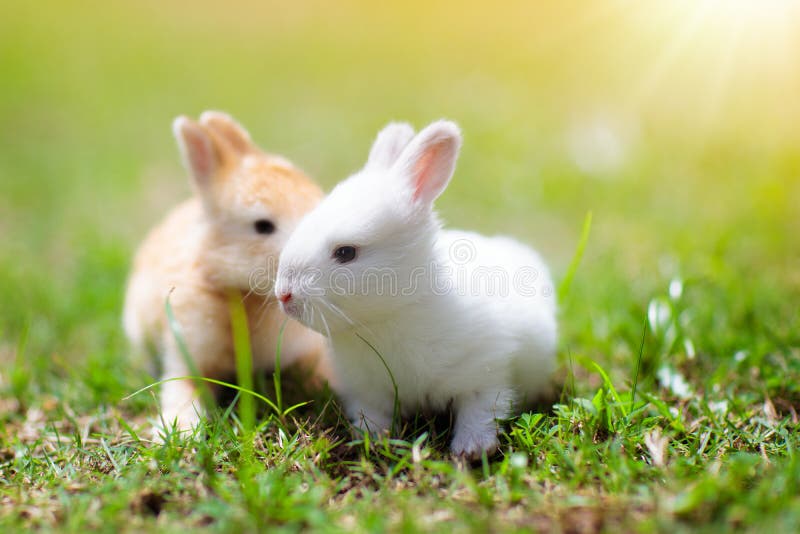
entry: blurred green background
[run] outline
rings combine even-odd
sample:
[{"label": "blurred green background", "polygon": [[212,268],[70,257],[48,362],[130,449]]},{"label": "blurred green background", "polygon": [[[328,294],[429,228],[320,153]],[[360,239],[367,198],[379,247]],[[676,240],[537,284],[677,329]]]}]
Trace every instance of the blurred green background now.
[{"label": "blurred green background", "polygon": [[291,158],[328,188],[364,163],[373,134],[389,120],[406,120],[418,127],[443,116],[458,121],[466,133],[456,177],[438,205],[450,225],[515,235],[540,248],[560,278],[572,257],[585,214],[592,210],[595,224],[569,300],[562,303],[563,351],[587,353],[627,377],[649,300],[677,276],[686,281],[697,304],[694,328],[705,333],[700,350],[708,368],[745,346],[757,353],[762,339],[797,339],[800,275],[800,18],[793,2],[771,0],[762,11],[745,0],[508,2],[486,5],[457,2],[180,2],[23,2],[11,0],[0,8],[0,362],[13,360],[22,331],[29,329],[27,357],[48,376],[78,372],[94,396],[120,392],[108,384],[110,369],[123,381],[125,345],[118,325],[124,282],[135,245],[165,211],[190,192],[169,127],[174,116],[210,109],[227,110],[247,126],[260,146]]}]

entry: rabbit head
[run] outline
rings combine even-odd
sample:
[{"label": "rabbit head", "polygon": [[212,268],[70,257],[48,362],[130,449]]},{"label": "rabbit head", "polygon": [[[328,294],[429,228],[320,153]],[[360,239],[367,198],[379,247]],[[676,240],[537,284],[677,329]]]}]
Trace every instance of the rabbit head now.
[{"label": "rabbit head", "polygon": [[228,115],[220,112],[208,111],[201,115],[199,123],[182,116],[174,120],[173,130],[194,189],[202,204],[203,219],[197,221],[199,238],[203,240],[203,267],[210,282],[220,287],[255,290],[271,295],[278,256],[284,244],[304,214],[314,207],[322,196],[321,190],[308,177],[283,158],[262,152],[252,141],[246,130]]},{"label": "rabbit head", "polygon": [[322,333],[366,323],[382,316],[389,316],[399,308],[412,303],[428,288],[416,286],[430,274],[432,253],[440,225],[433,208],[433,202],[446,187],[453,173],[461,142],[461,133],[453,122],[439,121],[428,126],[416,135],[408,124],[390,124],[378,134],[364,168],[341,183],[313,210],[303,220],[285,246],[280,258],[276,293],[286,312]]}]

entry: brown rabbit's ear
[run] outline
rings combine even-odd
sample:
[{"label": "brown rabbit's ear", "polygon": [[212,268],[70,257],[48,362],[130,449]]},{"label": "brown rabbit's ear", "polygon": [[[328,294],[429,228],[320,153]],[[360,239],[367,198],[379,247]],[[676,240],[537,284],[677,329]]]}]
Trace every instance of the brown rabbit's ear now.
[{"label": "brown rabbit's ear", "polygon": [[198,188],[202,190],[208,187],[217,171],[217,158],[214,147],[214,143],[206,130],[196,122],[184,116],[180,116],[173,121],[173,132],[177,141],[186,167]]},{"label": "brown rabbit's ear", "polygon": [[220,154],[224,158],[227,156],[239,157],[257,150],[246,130],[228,114],[218,111],[205,111],[200,116],[200,124],[209,130],[209,131],[215,138],[215,143]]}]

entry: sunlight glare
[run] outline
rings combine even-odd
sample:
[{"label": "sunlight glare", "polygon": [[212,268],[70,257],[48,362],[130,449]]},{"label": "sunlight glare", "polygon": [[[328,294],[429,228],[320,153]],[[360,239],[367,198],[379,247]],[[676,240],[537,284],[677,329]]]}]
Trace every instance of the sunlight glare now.
[{"label": "sunlight glare", "polygon": [[784,29],[788,23],[800,13],[800,0],[707,0],[699,3],[709,9],[718,27],[735,27],[744,33],[756,34],[765,37],[769,37],[771,32]]}]

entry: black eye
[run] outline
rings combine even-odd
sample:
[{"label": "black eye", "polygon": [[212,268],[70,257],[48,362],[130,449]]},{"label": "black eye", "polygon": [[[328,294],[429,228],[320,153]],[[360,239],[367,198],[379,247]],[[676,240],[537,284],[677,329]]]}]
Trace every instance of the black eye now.
[{"label": "black eye", "polygon": [[333,258],[338,262],[343,264],[351,261],[356,258],[357,250],[354,246],[340,246],[334,250],[333,254]]},{"label": "black eye", "polygon": [[269,220],[265,219],[262,219],[255,221],[254,226],[255,231],[260,234],[272,234],[275,230],[275,225]]}]

